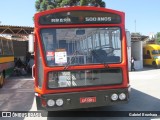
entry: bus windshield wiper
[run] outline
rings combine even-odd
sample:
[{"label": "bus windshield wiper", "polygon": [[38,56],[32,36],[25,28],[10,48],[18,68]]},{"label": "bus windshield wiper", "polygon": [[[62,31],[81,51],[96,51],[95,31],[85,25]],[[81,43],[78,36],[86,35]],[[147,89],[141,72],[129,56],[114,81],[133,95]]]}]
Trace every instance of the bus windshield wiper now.
[{"label": "bus windshield wiper", "polygon": [[64,68],[64,70],[67,70],[69,67],[71,63],[72,65],[72,63],[75,59],[77,55],[78,51],[76,49],[76,52],[75,50],[73,54],[67,63]]}]

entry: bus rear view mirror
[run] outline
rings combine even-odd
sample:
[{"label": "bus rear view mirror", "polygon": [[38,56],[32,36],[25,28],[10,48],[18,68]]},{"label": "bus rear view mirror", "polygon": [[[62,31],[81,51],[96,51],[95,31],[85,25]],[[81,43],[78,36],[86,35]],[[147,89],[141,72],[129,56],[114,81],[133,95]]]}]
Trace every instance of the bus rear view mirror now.
[{"label": "bus rear view mirror", "polygon": [[77,30],[76,31],[76,35],[84,35],[85,34],[85,30],[83,29],[79,29]]},{"label": "bus rear view mirror", "polygon": [[33,34],[31,34],[29,35],[28,48],[29,52],[32,53],[34,52],[34,39]]}]

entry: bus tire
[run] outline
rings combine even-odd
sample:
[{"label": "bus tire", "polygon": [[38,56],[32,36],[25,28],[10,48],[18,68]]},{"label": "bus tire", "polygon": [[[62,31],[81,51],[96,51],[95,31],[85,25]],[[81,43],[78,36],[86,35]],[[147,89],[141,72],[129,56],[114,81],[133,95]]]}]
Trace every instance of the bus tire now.
[{"label": "bus tire", "polygon": [[153,68],[157,68],[158,67],[155,61],[153,61],[152,64]]},{"label": "bus tire", "polygon": [[42,106],[40,97],[36,96],[36,98],[37,110],[44,110],[44,108]]},{"label": "bus tire", "polygon": [[0,88],[2,88],[4,84],[4,75],[2,71],[0,74]]}]

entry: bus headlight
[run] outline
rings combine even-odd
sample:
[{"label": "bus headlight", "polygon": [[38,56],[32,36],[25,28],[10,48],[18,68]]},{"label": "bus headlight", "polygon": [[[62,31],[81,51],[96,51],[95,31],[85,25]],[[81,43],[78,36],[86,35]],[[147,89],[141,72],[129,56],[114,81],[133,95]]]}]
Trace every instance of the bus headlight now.
[{"label": "bus headlight", "polygon": [[55,101],[51,99],[50,99],[47,101],[47,105],[51,107],[55,105]]},{"label": "bus headlight", "polygon": [[126,95],[123,93],[122,92],[119,96],[119,99],[122,100],[126,99]]},{"label": "bus headlight", "polygon": [[57,107],[58,106],[62,106],[64,102],[63,101],[62,99],[57,99],[56,102]]},{"label": "bus headlight", "polygon": [[114,93],[113,95],[112,93],[111,100],[115,101],[118,100],[118,95]]}]

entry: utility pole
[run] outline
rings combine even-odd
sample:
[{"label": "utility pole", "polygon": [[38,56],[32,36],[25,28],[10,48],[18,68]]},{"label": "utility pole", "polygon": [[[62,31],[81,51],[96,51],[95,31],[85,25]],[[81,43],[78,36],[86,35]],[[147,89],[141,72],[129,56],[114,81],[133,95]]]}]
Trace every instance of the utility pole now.
[{"label": "utility pole", "polygon": [[136,19],[135,21],[135,34],[136,32]]}]

